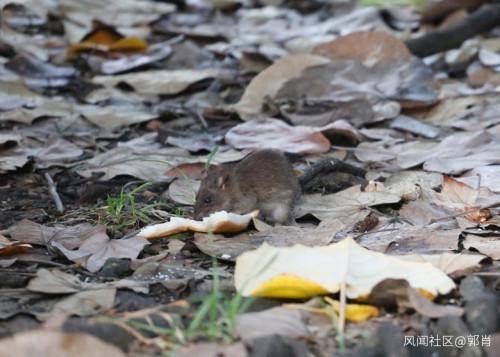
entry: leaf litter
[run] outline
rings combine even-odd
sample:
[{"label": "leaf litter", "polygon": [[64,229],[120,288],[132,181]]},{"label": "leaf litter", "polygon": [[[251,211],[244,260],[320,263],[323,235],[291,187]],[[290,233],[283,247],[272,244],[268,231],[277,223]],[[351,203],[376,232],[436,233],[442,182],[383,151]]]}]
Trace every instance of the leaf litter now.
[{"label": "leaf litter", "polygon": [[[404,42],[448,25],[450,7],[429,24],[432,6],[420,10],[409,4],[378,7],[335,1],[130,1],[110,2],[65,0],[57,2],[2,3],[3,26],[0,35],[0,218],[0,253],[2,350],[25,354],[30,345],[56,356],[70,353],[121,356],[132,348],[137,355],[175,351],[179,355],[191,355],[205,347],[215,354],[248,355],[249,350],[325,354],[380,348],[374,341],[409,333],[420,335],[454,318],[470,333],[498,334],[498,325],[487,322],[500,320],[496,304],[475,303],[462,287],[468,279],[480,279],[481,302],[498,300],[500,123],[497,113],[499,50],[496,31],[478,35],[456,48],[419,59]],[[272,226],[253,215],[219,213],[202,221],[191,220],[194,201],[205,170],[212,164],[229,165],[256,149],[271,148],[286,152],[298,177],[324,158],[335,157],[366,172],[363,177],[318,171],[314,184],[306,185],[294,211],[294,226]],[[124,344],[103,334],[103,320],[112,321],[126,339]],[[474,9],[453,4],[462,18]],[[262,298],[241,295],[275,296],[271,306]],[[471,314],[474,304],[490,311]],[[160,310],[162,325],[149,318]],[[393,332],[387,333],[385,321],[393,322]],[[289,297],[312,298],[291,303]],[[56,202],[63,202],[63,211],[55,209]],[[77,330],[66,327],[74,323],[81,324]],[[38,327],[26,333],[26,326]]]}]

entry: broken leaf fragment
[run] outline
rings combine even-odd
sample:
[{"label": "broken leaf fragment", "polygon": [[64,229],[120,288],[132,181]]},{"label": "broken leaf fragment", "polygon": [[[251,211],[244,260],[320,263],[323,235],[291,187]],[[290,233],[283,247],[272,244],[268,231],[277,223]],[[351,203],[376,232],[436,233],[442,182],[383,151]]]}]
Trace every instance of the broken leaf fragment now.
[{"label": "broken leaf fragment", "polygon": [[283,248],[279,248],[264,244],[256,250],[242,254],[236,261],[235,276],[235,285],[238,291],[244,296],[251,296],[285,298],[305,298],[323,294],[337,293],[340,289],[341,284],[345,282],[347,297],[352,299],[367,296],[375,285],[386,279],[404,279],[414,288],[422,290],[433,296],[449,293],[455,286],[452,280],[444,273],[430,264],[405,261],[399,258],[368,250],[355,242],[352,238],[348,237],[340,242],[322,247],[307,247],[300,245]]},{"label": "broken leaf fragment", "polygon": [[200,221],[179,217],[172,217],[169,222],[149,226],[145,227],[139,231],[138,236],[148,239],[153,239],[165,237],[178,233],[189,231],[205,233],[233,233],[242,231],[247,228],[248,225],[253,218],[257,217],[259,211],[254,211],[248,214],[242,215],[231,213],[224,211],[220,211],[214,213]]}]

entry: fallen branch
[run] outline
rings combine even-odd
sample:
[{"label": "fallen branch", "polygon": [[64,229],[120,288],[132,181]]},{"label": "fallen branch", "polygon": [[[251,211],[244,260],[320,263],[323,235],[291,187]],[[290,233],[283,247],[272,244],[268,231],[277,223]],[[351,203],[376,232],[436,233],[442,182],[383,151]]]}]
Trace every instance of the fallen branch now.
[{"label": "fallen branch", "polygon": [[405,42],[411,52],[418,57],[424,57],[458,47],[466,40],[474,36],[488,31],[500,25],[500,4],[485,5],[462,20],[455,23],[445,28],[428,33],[418,38],[408,40]]}]

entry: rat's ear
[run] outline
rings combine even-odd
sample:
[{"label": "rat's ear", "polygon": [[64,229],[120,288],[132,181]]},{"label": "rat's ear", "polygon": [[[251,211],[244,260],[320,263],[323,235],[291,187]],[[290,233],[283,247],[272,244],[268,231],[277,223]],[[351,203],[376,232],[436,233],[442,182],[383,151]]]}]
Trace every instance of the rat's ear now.
[{"label": "rat's ear", "polygon": [[217,180],[217,186],[222,190],[224,190],[225,189],[227,184],[229,180],[229,174],[223,174],[219,176]]}]

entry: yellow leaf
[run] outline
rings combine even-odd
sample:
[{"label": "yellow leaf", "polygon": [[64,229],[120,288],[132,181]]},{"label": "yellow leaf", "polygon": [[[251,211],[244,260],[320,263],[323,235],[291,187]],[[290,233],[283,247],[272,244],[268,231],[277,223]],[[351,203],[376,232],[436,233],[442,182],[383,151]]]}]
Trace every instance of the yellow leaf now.
[{"label": "yellow leaf", "polygon": [[347,297],[353,299],[363,296],[367,296],[378,283],[387,279],[402,279],[407,281],[411,287],[421,290],[432,296],[449,293],[455,286],[454,282],[443,272],[429,263],[406,261],[402,258],[371,251],[359,245],[351,238],[347,238],[338,243],[320,247],[309,247],[298,245],[291,247],[273,247],[265,243],[256,250],[244,253],[237,258],[235,272],[235,286],[240,293],[245,296],[278,297],[286,298],[297,297],[310,297],[322,294],[338,293],[341,283],[346,283],[346,291]]},{"label": "yellow leaf", "polygon": [[142,52],[148,48],[148,43],[143,40],[139,38],[135,37],[127,37],[117,41],[109,46],[109,49],[112,51],[125,52],[123,51],[132,52]]},{"label": "yellow leaf", "polygon": [[[367,320],[373,317],[379,316],[379,309],[374,306],[370,305],[354,304],[346,304],[346,320],[353,322],[362,322]],[[324,298],[326,302],[330,304],[337,313],[341,312],[340,311],[340,302],[336,300]]]}]

